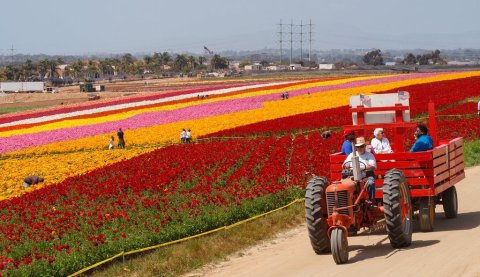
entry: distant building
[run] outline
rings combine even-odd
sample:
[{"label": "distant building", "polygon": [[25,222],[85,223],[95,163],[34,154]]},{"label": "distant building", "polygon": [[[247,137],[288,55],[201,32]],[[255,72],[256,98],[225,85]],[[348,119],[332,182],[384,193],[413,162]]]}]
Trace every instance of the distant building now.
[{"label": "distant building", "polygon": [[266,67],[266,70],[271,71],[281,71],[288,70],[288,67],[284,65],[274,65]]},{"label": "distant building", "polygon": [[448,65],[464,66],[477,65],[478,65],[478,62],[472,61],[447,61]]},{"label": "distant building", "polygon": [[229,62],[229,69],[233,69],[238,70],[240,69],[240,62],[236,61],[231,61],[233,62]]},{"label": "distant building", "polygon": [[319,70],[331,70],[335,69],[335,65],[333,64],[319,64]]},{"label": "distant building", "polygon": [[385,66],[395,66],[396,64],[396,62],[385,62]]},{"label": "distant building", "polygon": [[247,65],[244,67],[245,71],[257,71],[262,70],[262,65],[258,64],[254,64],[250,65]]},{"label": "distant building", "polygon": [[289,66],[290,70],[298,70],[302,69],[302,65],[300,64],[290,64]]}]

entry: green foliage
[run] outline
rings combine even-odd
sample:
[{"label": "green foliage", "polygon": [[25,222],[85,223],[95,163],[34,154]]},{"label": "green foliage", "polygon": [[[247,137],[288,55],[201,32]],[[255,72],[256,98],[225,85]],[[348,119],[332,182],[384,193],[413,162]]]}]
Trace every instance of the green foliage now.
[{"label": "green foliage", "polygon": [[221,57],[220,55],[216,54],[211,58],[210,64],[213,70],[219,69],[223,69],[228,68],[228,59],[225,57]]},{"label": "green foliage", "polygon": [[373,65],[375,66],[380,65],[384,65],[383,57],[382,56],[381,51],[380,49],[376,49],[365,54],[365,55],[363,58],[363,62],[368,65]]},{"label": "green foliage", "polygon": [[480,165],[480,140],[475,140],[477,141],[473,141],[464,143],[464,150],[465,162],[466,166],[476,166]]}]

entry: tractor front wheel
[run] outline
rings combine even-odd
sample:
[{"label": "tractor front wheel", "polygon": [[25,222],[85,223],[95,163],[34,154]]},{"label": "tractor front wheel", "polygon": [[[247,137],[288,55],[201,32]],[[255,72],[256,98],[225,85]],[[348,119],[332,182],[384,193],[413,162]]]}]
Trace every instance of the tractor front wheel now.
[{"label": "tractor front wheel", "polygon": [[383,196],[384,213],[386,224],[387,233],[392,247],[397,248],[408,246],[411,244],[412,238],[412,217],[413,211],[411,204],[410,191],[403,172],[397,169],[392,169],[387,172],[384,177]]},{"label": "tractor front wheel", "polygon": [[336,228],[332,230],[331,235],[331,249],[332,255],[336,264],[343,264],[348,262],[348,255],[349,257],[348,248],[348,242],[347,235],[343,229],[341,228]]},{"label": "tractor front wheel", "polygon": [[306,189],[305,202],[305,208],[306,220],[310,241],[313,249],[316,254],[326,253],[330,252],[330,242],[327,233],[329,227],[326,221],[327,215],[327,211],[325,193],[325,189],[328,185],[328,180],[322,177],[316,176],[309,181]]},{"label": "tractor front wheel", "polygon": [[433,231],[434,227],[435,217],[435,204],[430,202],[429,198],[421,198],[419,201],[419,214],[420,230],[423,232],[429,232]]},{"label": "tractor front wheel", "polygon": [[453,186],[448,189],[444,191],[442,195],[442,199],[443,207],[446,218],[456,218],[458,213],[458,202],[456,188]]}]

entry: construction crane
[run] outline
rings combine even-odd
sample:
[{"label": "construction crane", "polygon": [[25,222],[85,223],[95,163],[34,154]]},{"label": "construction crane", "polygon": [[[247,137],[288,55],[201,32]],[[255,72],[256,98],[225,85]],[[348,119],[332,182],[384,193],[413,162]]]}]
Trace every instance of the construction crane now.
[{"label": "construction crane", "polygon": [[209,55],[213,55],[213,51],[211,51],[208,47],[204,46],[204,53]]}]

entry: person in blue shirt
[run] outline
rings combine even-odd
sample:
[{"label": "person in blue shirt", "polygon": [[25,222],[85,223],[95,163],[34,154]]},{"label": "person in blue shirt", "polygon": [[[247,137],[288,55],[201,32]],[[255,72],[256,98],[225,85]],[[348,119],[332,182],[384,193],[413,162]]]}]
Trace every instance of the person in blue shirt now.
[{"label": "person in blue shirt", "polygon": [[415,136],[417,139],[412,147],[411,146],[410,152],[416,152],[425,151],[433,149],[433,141],[430,135],[428,135],[428,130],[426,126],[422,124],[418,124],[415,132]]},{"label": "person in blue shirt", "polygon": [[355,139],[355,135],[354,132],[351,132],[345,135],[345,141],[344,141],[341,149],[341,153],[344,155],[348,155],[353,152],[352,147],[352,143]]}]

